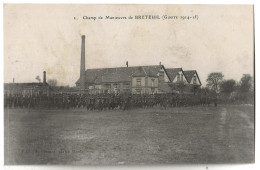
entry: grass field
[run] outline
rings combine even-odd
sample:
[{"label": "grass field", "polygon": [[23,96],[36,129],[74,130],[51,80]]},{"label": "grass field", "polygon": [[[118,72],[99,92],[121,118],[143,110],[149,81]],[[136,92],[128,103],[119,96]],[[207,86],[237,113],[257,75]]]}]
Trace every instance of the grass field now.
[{"label": "grass field", "polygon": [[254,106],[219,106],[217,107],[188,107],[163,110],[159,108],[147,109],[138,109],[126,111],[117,110],[115,111],[98,111],[94,112],[82,110],[38,110],[16,109],[5,109],[5,164],[60,164],[83,165],[137,165],[198,163],[250,163],[254,162]]}]

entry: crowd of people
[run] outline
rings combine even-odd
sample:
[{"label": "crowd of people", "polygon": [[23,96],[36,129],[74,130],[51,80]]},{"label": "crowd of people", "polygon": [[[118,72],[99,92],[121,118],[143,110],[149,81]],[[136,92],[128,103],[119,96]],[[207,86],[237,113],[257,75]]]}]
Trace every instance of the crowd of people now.
[{"label": "crowd of people", "polygon": [[35,108],[58,109],[69,109],[84,108],[88,110],[108,110],[119,109],[126,110],[136,108],[143,108],[160,107],[164,109],[174,107],[190,106],[201,105],[210,105],[211,102],[214,102],[214,99],[207,96],[192,95],[182,94],[146,94],[140,95],[142,94],[97,94],[93,95],[89,94],[62,94],[40,95],[18,95],[20,94],[12,95],[5,95],[4,100],[4,108]]}]

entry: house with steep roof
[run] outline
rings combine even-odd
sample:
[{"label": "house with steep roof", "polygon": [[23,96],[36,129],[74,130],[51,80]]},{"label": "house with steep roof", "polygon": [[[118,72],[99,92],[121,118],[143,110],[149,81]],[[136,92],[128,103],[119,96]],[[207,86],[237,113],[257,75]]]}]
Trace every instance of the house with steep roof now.
[{"label": "house with steep roof", "polygon": [[196,70],[186,70],[188,71],[184,71],[184,74],[188,83],[191,85],[196,85],[201,86],[201,82],[199,78],[198,74]]},{"label": "house with steep roof", "polygon": [[183,70],[182,68],[167,68],[166,70],[170,78],[172,83],[182,83],[186,84],[188,83]]}]

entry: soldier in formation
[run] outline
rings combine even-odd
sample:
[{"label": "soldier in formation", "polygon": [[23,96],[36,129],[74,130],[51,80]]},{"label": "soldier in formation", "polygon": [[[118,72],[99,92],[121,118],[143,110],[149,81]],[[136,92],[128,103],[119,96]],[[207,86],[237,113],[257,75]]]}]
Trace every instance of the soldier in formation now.
[{"label": "soldier in formation", "polygon": [[181,107],[201,105],[210,105],[211,102],[216,104],[217,98],[211,98],[207,95],[199,96],[201,95],[179,94],[68,94],[64,93],[62,94],[40,95],[24,95],[20,94],[12,95],[4,95],[4,108],[27,108],[31,109],[36,108],[59,109],[76,109],[80,108],[88,110],[96,111],[111,110],[127,110],[137,108],[142,108],[144,109],[156,107],[160,107],[164,109],[176,107]]}]

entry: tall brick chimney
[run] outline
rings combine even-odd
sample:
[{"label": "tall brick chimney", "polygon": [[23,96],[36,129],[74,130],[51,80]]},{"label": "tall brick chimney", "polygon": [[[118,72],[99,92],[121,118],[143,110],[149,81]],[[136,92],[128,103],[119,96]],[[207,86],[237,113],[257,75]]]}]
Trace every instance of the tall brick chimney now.
[{"label": "tall brick chimney", "polygon": [[45,87],[46,83],[46,71],[44,71],[43,74],[43,84]]},{"label": "tall brick chimney", "polygon": [[81,59],[80,74],[80,87],[81,89],[85,89],[85,35],[82,35],[81,50]]}]

